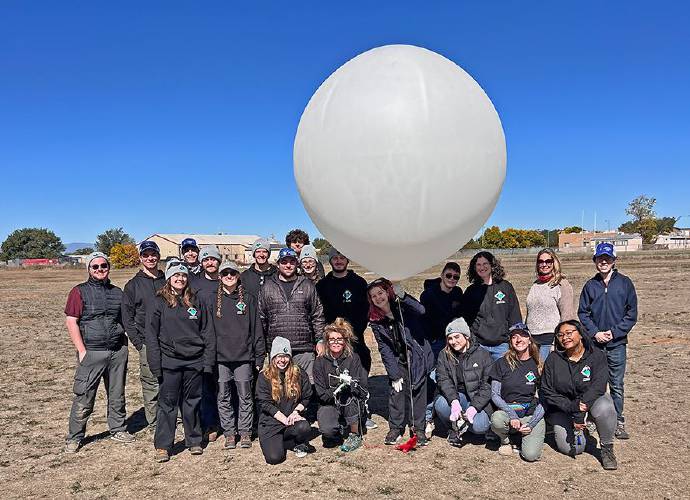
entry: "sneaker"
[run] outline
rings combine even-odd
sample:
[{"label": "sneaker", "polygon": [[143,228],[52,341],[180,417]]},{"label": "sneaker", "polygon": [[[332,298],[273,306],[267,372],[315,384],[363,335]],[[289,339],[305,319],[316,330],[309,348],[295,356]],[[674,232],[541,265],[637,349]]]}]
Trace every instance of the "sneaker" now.
[{"label": "sneaker", "polygon": [[629,435],[626,430],[624,422],[620,421],[618,421],[614,436],[618,439],[624,440],[629,439]]},{"label": "sneaker", "polygon": [[297,458],[303,458],[307,456],[308,452],[307,447],[303,444],[301,444],[296,446],[293,450]]},{"label": "sneaker", "polygon": [[224,449],[228,450],[237,448],[236,447],[236,439],[234,434],[226,436],[225,435],[224,448]]},{"label": "sneaker", "polygon": [[463,443],[460,433],[456,431],[451,429],[450,431],[449,429],[447,440],[450,445],[456,447],[462,447]]},{"label": "sneaker", "polygon": [[189,449],[191,455],[202,455],[203,453],[203,448],[200,446],[191,446]]},{"label": "sneaker", "polygon": [[389,445],[393,445],[397,444],[401,441],[402,437],[400,430],[395,429],[391,429],[387,434],[384,440],[384,444]]},{"label": "sneaker", "polygon": [[379,427],[378,426],[371,418],[367,418],[365,423],[365,427],[369,430],[375,429]]},{"label": "sneaker", "polygon": [[205,437],[205,441],[209,443],[215,442],[218,438],[219,437],[219,433],[217,429],[212,428],[207,431],[204,436]]},{"label": "sneaker", "polygon": [[132,443],[136,440],[135,436],[125,431],[119,431],[111,434],[111,439],[123,443],[128,444]]},{"label": "sneaker", "polygon": [[601,451],[602,465],[605,470],[617,470],[617,460],[614,453],[613,448],[613,444],[609,444],[607,445],[601,445]]},{"label": "sneaker", "polygon": [[240,438],[240,448],[247,449],[252,447],[252,443],[251,438],[249,434],[242,434]]},{"label": "sneaker", "polygon": [[427,421],[426,424],[424,433],[427,439],[432,439],[432,435],[435,428],[434,422],[432,421]]},{"label": "sneaker", "polygon": [[314,453],[317,451],[315,447],[309,443],[307,442],[308,443],[303,443],[302,445],[309,455],[310,454]]},{"label": "sneaker", "polygon": [[501,445],[498,450],[498,453],[503,456],[512,456],[513,454],[513,447],[509,444],[501,444]]},{"label": "sneaker", "polygon": [[419,447],[427,446],[428,445],[430,440],[429,440],[425,434],[426,433],[420,433],[416,435],[417,439],[417,444],[415,444]]},{"label": "sneaker", "polygon": [[363,442],[362,438],[359,435],[351,433],[340,447],[340,450],[344,452],[349,452],[353,451],[362,446]]},{"label": "sneaker", "polygon": [[64,449],[65,453],[77,453],[80,448],[80,444],[81,444],[79,440],[71,440],[66,442]]},{"label": "sneaker", "polygon": [[169,455],[168,450],[164,449],[156,449],[155,452],[155,461],[158,463],[162,463],[167,462],[171,459]]},{"label": "sneaker", "polygon": [[176,425],[175,434],[175,438],[179,440],[184,440],[185,436],[184,427],[182,423],[178,422]]},{"label": "sneaker", "polygon": [[586,428],[590,436],[597,432],[596,424],[592,421],[588,420],[586,422]]}]

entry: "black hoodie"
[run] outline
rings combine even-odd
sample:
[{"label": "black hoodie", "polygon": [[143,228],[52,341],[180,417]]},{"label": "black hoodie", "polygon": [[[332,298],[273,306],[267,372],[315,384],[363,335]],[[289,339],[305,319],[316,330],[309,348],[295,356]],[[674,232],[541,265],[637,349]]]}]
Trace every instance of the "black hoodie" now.
[{"label": "black hoodie", "polygon": [[445,339],[445,329],[451,321],[461,316],[462,312],[462,304],[463,292],[461,288],[456,286],[447,293],[441,289],[441,277],[433,279],[428,279],[424,281],[424,289],[420,297],[420,302],[425,306],[425,318],[431,341],[435,341]]},{"label": "black hoodie", "polygon": [[159,276],[155,278],[151,277],[142,270],[139,270],[135,276],[127,282],[124,288],[122,300],[121,311],[123,323],[127,334],[137,350],[141,350],[145,343],[146,315],[147,311],[150,310],[156,296],[156,292],[165,285],[164,273],[160,272]]},{"label": "black hoodie", "polygon": [[[337,359],[332,358],[329,354],[317,357],[314,363],[313,369],[314,385],[321,405],[335,405],[334,391],[340,384],[336,377],[346,369],[353,379],[357,380],[359,385],[367,391],[368,384],[368,374],[364,369],[357,354],[353,352],[350,356],[343,355]],[[342,393],[349,397],[350,393],[349,389]]]},{"label": "black hoodie", "polygon": [[508,342],[508,331],[511,326],[522,321],[518,298],[511,283],[506,280],[488,285],[481,283],[473,283],[465,291],[463,298],[462,313],[474,337],[482,346],[495,346]]},{"label": "black hoodie", "polygon": [[585,412],[580,412],[579,403],[583,401],[590,409],[595,401],[606,392],[609,376],[606,354],[601,349],[594,349],[586,336],[582,338],[585,350],[580,360],[575,362],[568,359],[564,351],[555,351],[549,355],[544,365],[540,390],[540,396],[548,412],[562,411],[572,416],[576,423],[584,423]]},{"label": "black hoodie", "polygon": [[272,263],[266,271],[258,271],[253,264],[250,267],[241,273],[241,281],[247,291],[258,299],[260,290],[266,280],[268,280],[272,275],[276,273],[277,269]]},{"label": "black hoodie", "polygon": [[358,343],[364,346],[364,332],[368,324],[369,303],[367,297],[367,281],[352,270],[348,270],[346,275],[341,278],[335,277],[331,271],[315,285],[324,310],[324,316],[326,323],[332,323],[338,316],[346,319],[352,326]]},{"label": "black hoodie", "polygon": [[[277,420],[274,416],[278,411],[282,412],[285,416],[289,416],[300,403],[306,408],[308,406],[312,396],[312,388],[308,376],[304,370],[299,370],[301,391],[300,389],[300,398],[289,398],[285,394],[277,401],[273,400],[272,395],[272,388],[263,371],[258,375],[256,385],[256,403],[260,411],[258,421],[258,434],[260,440],[271,437],[282,432],[287,427]],[[284,386],[284,373],[280,373],[281,381]]]}]

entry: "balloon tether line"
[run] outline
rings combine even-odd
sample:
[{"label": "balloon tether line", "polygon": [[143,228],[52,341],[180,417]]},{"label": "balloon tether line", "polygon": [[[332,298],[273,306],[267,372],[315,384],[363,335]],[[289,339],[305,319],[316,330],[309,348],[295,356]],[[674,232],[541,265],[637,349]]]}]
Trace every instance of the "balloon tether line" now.
[{"label": "balloon tether line", "polygon": [[412,432],[412,436],[405,443],[396,447],[406,453],[408,451],[415,448],[417,441],[417,430],[415,426],[414,405],[411,371],[411,363],[410,350],[407,344],[407,340],[405,332],[405,325],[401,305],[401,298],[396,297],[402,328],[402,338],[406,353],[408,377],[408,382],[410,401],[410,415],[411,417],[410,428]]}]

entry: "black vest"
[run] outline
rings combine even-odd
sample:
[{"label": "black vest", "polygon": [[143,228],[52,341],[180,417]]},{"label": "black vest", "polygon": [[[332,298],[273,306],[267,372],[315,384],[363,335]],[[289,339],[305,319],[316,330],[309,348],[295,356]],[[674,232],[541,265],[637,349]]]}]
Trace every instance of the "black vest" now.
[{"label": "black vest", "polygon": [[119,350],[126,342],[121,317],[122,290],[108,282],[99,281],[90,278],[87,282],[78,285],[83,304],[83,311],[78,323],[85,347],[89,350]]}]

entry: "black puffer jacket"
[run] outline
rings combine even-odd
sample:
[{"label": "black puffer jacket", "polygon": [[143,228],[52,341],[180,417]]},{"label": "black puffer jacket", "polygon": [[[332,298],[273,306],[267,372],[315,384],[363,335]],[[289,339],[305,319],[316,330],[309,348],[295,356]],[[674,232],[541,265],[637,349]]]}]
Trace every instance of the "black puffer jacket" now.
[{"label": "black puffer jacket", "polygon": [[312,352],[316,343],[323,338],[324,322],[323,310],[314,285],[309,279],[299,276],[296,281],[289,297],[287,297],[276,273],[271,278],[264,283],[259,295],[259,311],[267,346],[271,346],[273,339],[278,336],[286,338],[290,341],[293,353]]},{"label": "black puffer jacket", "polygon": [[[466,352],[454,358],[448,354],[445,349],[440,353],[436,368],[437,386],[441,395],[450,403],[458,397],[458,391],[466,394],[472,406],[478,411],[485,410],[489,416],[494,412],[491,403],[491,387],[489,381],[489,374],[493,361],[489,353],[472,341]],[[462,372],[464,383],[458,383],[457,371],[458,363],[462,363]]]}]

